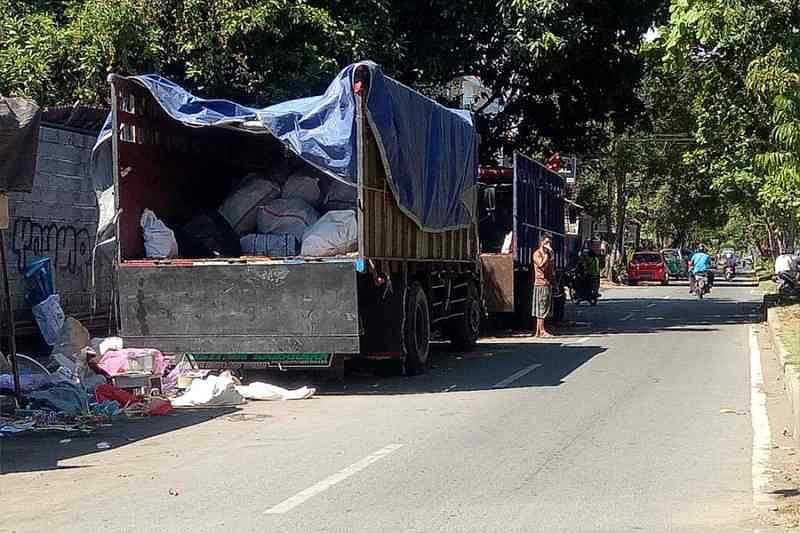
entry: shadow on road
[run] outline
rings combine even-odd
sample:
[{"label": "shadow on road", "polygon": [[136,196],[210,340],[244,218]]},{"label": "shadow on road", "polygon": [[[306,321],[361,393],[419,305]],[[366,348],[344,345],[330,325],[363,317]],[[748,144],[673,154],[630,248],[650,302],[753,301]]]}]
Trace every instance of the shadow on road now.
[{"label": "shadow on road", "polygon": [[81,468],[91,468],[91,466],[72,467],[68,466],[59,466],[59,462],[70,458],[89,455],[99,452],[98,443],[105,442],[112,448],[117,448],[131,443],[205,422],[212,419],[236,413],[239,408],[221,408],[217,409],[203,409],[177,410],[164,416],[116,421],[111,425],[99,428],[91,433],[68,433],[57,431],[51,431],[39,433],[25,433],[10,437],[0,437],[0,474],[42,471],[47,470]]}]

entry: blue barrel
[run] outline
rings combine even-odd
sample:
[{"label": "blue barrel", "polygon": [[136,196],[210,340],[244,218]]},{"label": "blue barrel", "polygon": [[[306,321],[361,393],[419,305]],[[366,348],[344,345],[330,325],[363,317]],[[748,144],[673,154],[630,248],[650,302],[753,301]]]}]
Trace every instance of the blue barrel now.
[{"label": "blue barrel", "polygon": [[29,260],[24,273],[24,277],[26,288],[26,298],[31,305],[37,305],[55,293],[54,282],[51,259],[48,257],[34,257]]}]

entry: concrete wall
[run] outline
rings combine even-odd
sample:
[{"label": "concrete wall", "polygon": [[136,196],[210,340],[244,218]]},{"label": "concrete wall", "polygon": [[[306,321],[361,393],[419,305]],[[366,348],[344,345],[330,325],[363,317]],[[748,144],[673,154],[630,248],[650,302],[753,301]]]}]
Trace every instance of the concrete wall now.
[{"label": "concrete wall", "polygon": [[[9,198],[11,226],[6,235],[7,259],[15,308],[19,320],[31,319],[30,307],[24,300],[25,286],[21,275],[30,257],[49,256],[53,264],[56,290],[60,295],[62,306],[67,314],[83,320],[92,317],[91,303],[92,254],[98,218],[97,202],[89,171],[90,152],[95,140],[94,136],[53,127],[41,126],[37,165],[32,193],[10,193]],[[97,289],[98,315],[107,317],[110,299],[111,279],[110,264],[97,265]]]}]

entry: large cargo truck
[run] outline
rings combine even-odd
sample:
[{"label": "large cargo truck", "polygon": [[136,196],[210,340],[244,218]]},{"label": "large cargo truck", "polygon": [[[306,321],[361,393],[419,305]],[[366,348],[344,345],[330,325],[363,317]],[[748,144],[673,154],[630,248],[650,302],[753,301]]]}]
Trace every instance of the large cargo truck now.
[{"label": "large cargo truck", "polygon": [[[541,236],[546,233],[553,236],[557,275],[564,270],[568,259],[565,230],[565,181],[562,176],[521,153],[514,153],[513,167],[481,167],[479,187],[479,228],[482,251],[481,257],[483,268],[486,309],[489,314],[498,317],[513,317],[514,327],[531,328],[533,274],[531,268],[532,253],[538,247]],[[563,295],[559,284],[554,289],[554,314],[557,319],[563,311]]]},{"label": "large cargo truck", "polygon": [[[482,287],[476,214],[477,139],[471,115],[443,107],[383,75],[375,64],[363,63],[346,68],[323,95],[256,110],[221,100],[204,100],[157,76],[111,77],[112,114],[104,139],[110,143],[117,210],[117,251],[116,272],[118,327],[127,347],[156,347],[166,352],[189,353],[205,368],[329,367],[351,357],[391,360],[410,375],[425,371],[432,330],[439,330],[455,344],[467,348],[478,339],[482,314]],[[170,227],[179,227],[197,213],[217,208],[232,188],[229,177],[252,171],[268,173],[278,162],[317,171],[322,191],[339,186],[354,188],[358,246],[349,253],[328,257],[201,257],[145,258],[140,217],[149,208]]]}]

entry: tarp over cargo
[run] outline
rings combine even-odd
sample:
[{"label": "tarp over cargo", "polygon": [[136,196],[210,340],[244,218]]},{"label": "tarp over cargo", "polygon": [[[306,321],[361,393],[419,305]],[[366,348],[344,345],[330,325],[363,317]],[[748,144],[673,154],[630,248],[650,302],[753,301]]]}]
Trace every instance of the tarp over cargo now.
[{"label": "tarp over cargo", "polygon": [[[357,67],[366,66],[370,75],[366,107],[369,121],[376,136],[388,174],[388,180],[400,207],[425,231],[439,231],[466,227],[474,216],[467,207],[477,181],[477,136],[470,112],[449,109],[384,75],[377,64],[365,62],[347,66],[333,81],[323,95],[289,101],[261,109],[250,108],[230,101],[199,98],[172,82],[157,75],[134,76],[130,78],[145,87],[171,118],[191,127],[223,126],[249,131],[262,127],[280,140],[301,158],[338,180],[352,184],[357,183],[358,164],[354,90],[354,75]],[[110,149],[111,124],[108,120],[95,145],[96,160],[108,156],[99,152]]]}]

